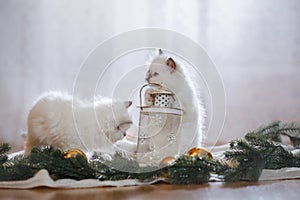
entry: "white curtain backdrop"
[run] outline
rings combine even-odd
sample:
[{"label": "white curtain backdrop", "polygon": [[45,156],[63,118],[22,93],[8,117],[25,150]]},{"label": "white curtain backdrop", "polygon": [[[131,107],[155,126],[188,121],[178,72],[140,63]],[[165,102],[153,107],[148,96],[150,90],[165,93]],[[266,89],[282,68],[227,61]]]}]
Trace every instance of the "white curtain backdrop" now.
[{"label": "white curtain backdrop", "polygon": [[[223,79],[227,98],[227,114],[223,131],[219,139],[220,143],[242,137],[245,133],[261,124],[274,120],[293,121],[300,121],[300,67],[300,2],[296,0],[284,1],[263,0],[265,1],[251,0],[242,1],[236,0],[225,1],[169,0],[129,0],[125,1],[117,0],[107,1],[101,0],[54,0],[50,1],[44,0],[37,1],[33,0],[22,1],[14,0],[9,1],[1,0],[0,7],[0,142],[10,142],[15,150],[22,149],[22,139],[20,135],[26,128],[26,117],[32,103],[38,95],[47,90],[56,89],[72,92],[73,84],[81,65],[90,52],[100,43],[116,34],[134,29],[146,27],[155,27],[173,30],[186,35],[204,47],[216,65]],[[206,143],[212,142],[208,136]]]}]

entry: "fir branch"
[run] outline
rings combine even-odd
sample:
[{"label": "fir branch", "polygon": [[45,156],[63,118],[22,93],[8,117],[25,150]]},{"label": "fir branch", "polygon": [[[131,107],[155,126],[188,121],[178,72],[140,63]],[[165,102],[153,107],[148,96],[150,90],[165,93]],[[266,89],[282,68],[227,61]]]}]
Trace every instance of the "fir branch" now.
[{"label": "fir branch", "polygon": [[282,142],[280,136],[283,135],[289,137],[290,140],[295,147],[299,147],[300,143],[300,125],[297,124],[292,122],[293,123],[283,123],[279,121],[275,121],[266,126],[262,126],[256,130],[251,132],[247,133],[245,137],[246,140],[254,142],[258,140],[267,140],[277,142]]},{"label": "fir branch", "polygon": [[285,136],[289,137],[290,140],[294,147],[299,148],[300,148],[300,125],[299,125],[295,123],[286,123],[288,124],[283,124],[281,130],[281,134]]},{"label": "fir branch", "polygon": [[259,128],[246,134],[245,139],[249,141],[253,141],[254,142],[258,140],[270,140],[274,141],[279,142],[281,141],[280,136],[280,127],[281,129],[280,123],[278,120],[267,125],[259,127]]},{"label": "fir branch", "polygon": [[23,156],[17,156],[9,160],[7,155],[10,149],[11,149],[9,145],[5,143],[0,145],[0,181],[7,181],[20,180],[24,180],[32,177],[35,173],[31,168],[27,166],[24,162]]},{"label": "fir branch", "polygon": [[285,167],[300,167],[300,158],[295,156],[290,152],[286,150],[280,145],[276,144],[281,141],[280,135],[287,135],[288,132],[291,139],[293,137],[299,140],[300,132],[300,127],[293,123],[284,124],[278,121],[261,127],[254,131],[250,132],[246,135],[244,140],[238,140],[231,142],[230,146],[230,150],[224,153],[226,159],[230,161],[237,162],[238,166],[230,168],[226,168],[220,173],[223,175],[225,182],[242,181],[240,180],[256,181],[258,180],[263,169],[279,169]]},{"label": "fir branch", "polygon": [[0,144],[0,169],[2,168],[4,163],[7,162],[8,158],[7,153],[9,152],[10,148],[10,147],[7,143],[4,143]]},{"label": "fir branch", "polygon": [[224,153],[226,159],[230,160],[232,162],[237,162],[239,163],[237,167],[228,168],[223,170],[222,174],[225,182],[245,181],[245,180],[250,181],[257,181],[265,164],[265,161],[262,156],[260,150],[250,144],[244,140],[238,140],[230,143],[231,150]]},{"label": "fir branch", "polygon": [[210,177],[210,173],[216,170],[216,165],[220,164],[219,162],[215,162],[212,160],[208,158],[191,157],[189,156],[183,155],[176,160],[175,164],[167,168],[168,172],[168,181],[172,184],[193,184],[206,183],[209,181]]},{"label": "fir branch", "polygon": [[50,147],[42,148],[34,148],[31,153],[27,158],[28,162],[27,164],[33,169],[37,170],[46,169],[54,180],[64,178],[69,178],[77,180],[85,179],[90,178],[94,178],[94,172],[91,168],[88,163],[83,157],[79,155],[75,157],[68,158],[64,158],[64,153],[58,149],[54,149]]},{"label": "fir branch", "polygon": [[265,158],[266,162],[264,168],[265,169],[279,169],[287,167],[300,167],[300,157],[295,156],[289,151],[285,150],[282,146],[278,145],[276,146],[272,146],[269,151],[269,156],[266,156]]}]

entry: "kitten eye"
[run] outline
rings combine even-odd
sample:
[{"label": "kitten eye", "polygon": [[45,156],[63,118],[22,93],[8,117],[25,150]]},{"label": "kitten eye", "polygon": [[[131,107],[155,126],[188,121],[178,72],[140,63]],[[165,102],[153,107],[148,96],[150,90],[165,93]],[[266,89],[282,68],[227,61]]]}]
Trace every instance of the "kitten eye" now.
[{"label": "kitten eye", "polygon": [[158,72],[154,72],[153,75],[154,76],[156,76],[160,74]]}]

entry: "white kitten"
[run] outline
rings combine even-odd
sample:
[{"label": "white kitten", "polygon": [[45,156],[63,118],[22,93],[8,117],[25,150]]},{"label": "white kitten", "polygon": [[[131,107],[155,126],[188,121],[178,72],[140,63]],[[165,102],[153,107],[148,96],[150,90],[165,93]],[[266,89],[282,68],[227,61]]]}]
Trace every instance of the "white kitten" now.
[{"label": "white kitten", "polygon": [[67,150],[72,148],[76,148],[85,151],[90,151],[97,150],[110,153],[113,151],[113,143],[123,138],[131,123],[131,120],[126,109],[131,105],[131,102],[118,101],[100,97],[95,98],[94,101],[83,101],[69,95],[56,92],[48,92],[41,96],[30,111],[28,118],[28,133],[25,154],[28,155],[33,147],[46,145],[50,145],[61,150]]},{"label": "white kitten", "polygon": [[[200,101],[197,97],[196,90],[193,85],[189,78],[186,74],[185,69],[177,63],[171,58],[164,55],[160,50],[160,54],[153,59],[150,65],[145,78],[148,83],[154,83],[159,84],[173,92],[179,102],[180,106],[184,111],[182,118],[180,131],[178,134],[177,138],[179,138],[178,145],[178,153],[181,154],[193,147],[198,147],[201,145],[203,138],[204,112],[204,108]],[[145,103],[153,101],[149,98],[148,90],[145,95],[146,98]]]}]

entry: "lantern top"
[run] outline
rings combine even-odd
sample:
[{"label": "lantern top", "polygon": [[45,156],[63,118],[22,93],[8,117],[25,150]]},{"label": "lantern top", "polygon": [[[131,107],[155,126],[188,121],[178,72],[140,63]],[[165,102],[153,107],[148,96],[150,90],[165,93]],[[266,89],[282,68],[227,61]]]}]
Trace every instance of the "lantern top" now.
[{"label": "lantern top", "polygon": [[173,95],[173,93],[167,90],[158,89],[158,90],[153,91],[152,94],[160,94]]}]

